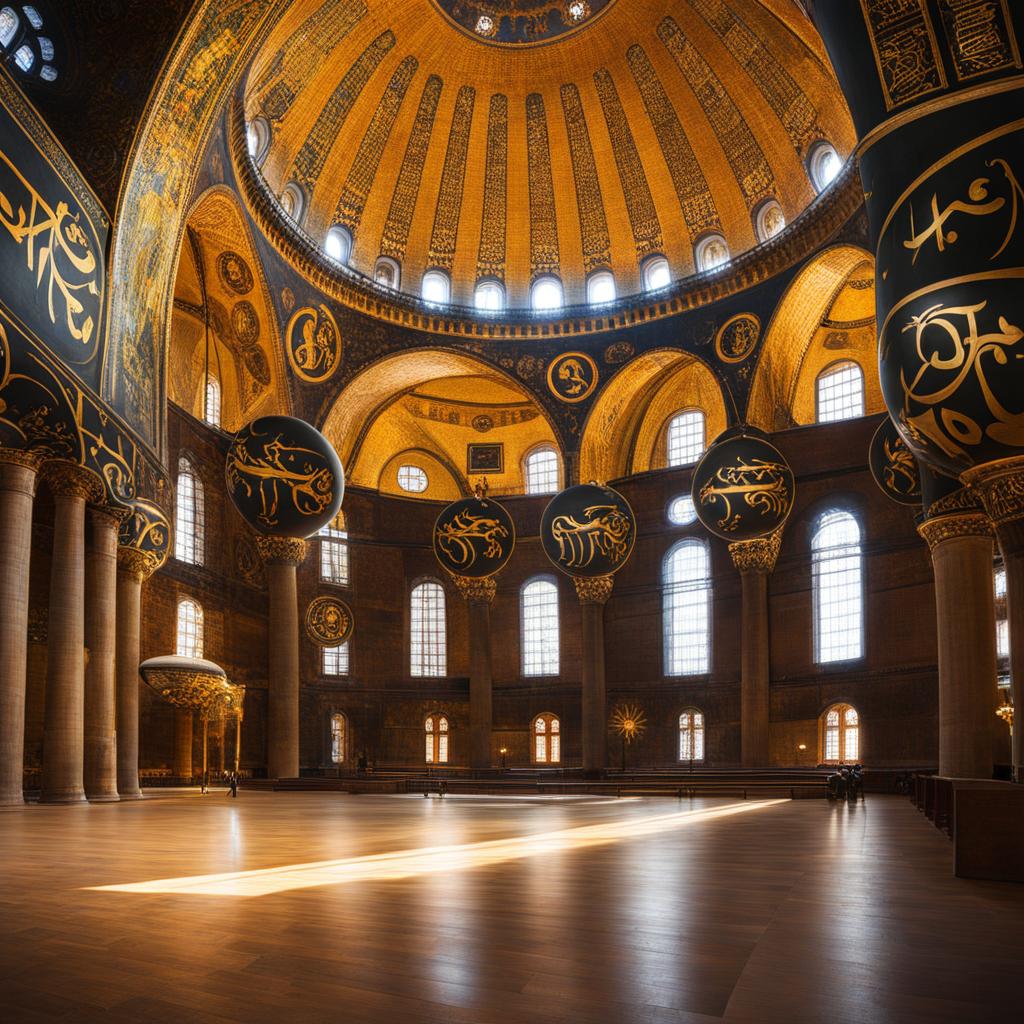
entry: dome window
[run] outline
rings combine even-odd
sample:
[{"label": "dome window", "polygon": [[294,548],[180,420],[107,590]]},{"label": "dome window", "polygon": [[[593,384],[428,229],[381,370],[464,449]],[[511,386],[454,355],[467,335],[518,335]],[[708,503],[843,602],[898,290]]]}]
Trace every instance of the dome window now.
[{"label": "dome window", "polygon": [[696,262],[698,271],[703,272],[711,271],[730,263],[731,257],[725,238],[719,234],[708,235],[698,243],[696,251]]},{"label": "dome window", "polygon": [[14,59],[17,66],[24,72],[30,72],[34,66],[35,60],[35,55],[31,47],[27,44],[23,44],[14,52]]},{"label": "dome window", "polygon": [[815,187],[819,193],[823,191],[834,181],[841,171],[842,163],[838,153],[830,143],[822,142],[813,147],[809,160],[809,168],[810,176]]},{"label": "dome window", "polygon": [[34,30],[38,31],[42,29],[43,25],[43,19],[36,7],[29,5],[24,5],[22,9],[26,17]]},{"label": "dome window", "polygon": [[756,215],[755,222],[756,234],[759,242],[766,242],[780,234],[785,228],[786,222],[784,213],[780,205],[775,199],[767,201],[760,206]]},{"label": "dome window", "polygon": [[573,24],[580,24],[590,13],[590,5],[584,0],[569,0],[566,6],[567,21]]},{"label": "dome window", "polygon": [[20,21],[15,11],[9,7],[0,8],[0,46],[7,47],[13,42],[18,32]]},{"label": "dome window", "polygon": [[271,132],[270,125],[264,117],[256,117],[249,124],[247,128],[247,148],[251,159],[258,165],[262,163],[269,149],[271,140]]},{"label": "dome window", "polygon": [[545,276],[537,279],[531,289],[531,308],[536,311],[550,311],[560,309],[564,304],[562,284],[558,278],[553,276]]},{"label": "dome window", "polygon": [[287,216],[297,224],[301,223],[305,208],[305,195],[300,186],[295,182],[289,182],[281,195],[280,202],[282,209]]},{"label": "dome window", "polygon": [[397,476],[399,488],[409,493],[423,493],[428,488],[428,478],[426,473],[421,467],[410,465],[403,465],[399,467]]},{"label": "dome window", "polygon": [[671,271],[667,258],[662,255],[656,255],[645,260],[641,269],[641,274],[644,291],[655,291],[667,287],[671,282]]},{"label": "dome window", "polygon": [[495,280],[482,280],[476,285],[474,296],[474,305],[477,310],[492,312],[502,311],[505,307],[505,293],[502,284]]},{"label": "dome window", "polygon": [[334,225],[329,229],[325,238],[324,249],[327,256],[336,263],[346,265],[350,259],[352,247],[352,237],[348,229],[340,225]]},{"label": "dome window", "polygon": [[587,297],[588,303],[595,305],[613,302],[616,298],[616,287],[613,273],[609,270],[599,270],[591,275],[587,281]]},{"label": "dome window", "polygon": [[400,284],[400,266],[395,259],[385,256],[379,256],[375,266],[374,275],[375,283],[386,288],[397,290]]},{"label": "dome window", "polygon": [[426,272],[423,277],[421,287],[421,295],[424,301],[434,304],[446,304],[450,302],[451,294],[451,283],[448,274],[441,270],[434,269]]},{"label": "dome window", "polygon": [[494,36],[497,30],[497,21],[491,15],[485,14],[481,14],[476,22],[475,29],[476,33],[487,38]]},{"label": "dome window", "polygon": [[40,70],[40,78],[47,82],[52,82],[57,80],[58,72],[56,68],[50,65],[44,65]]}]

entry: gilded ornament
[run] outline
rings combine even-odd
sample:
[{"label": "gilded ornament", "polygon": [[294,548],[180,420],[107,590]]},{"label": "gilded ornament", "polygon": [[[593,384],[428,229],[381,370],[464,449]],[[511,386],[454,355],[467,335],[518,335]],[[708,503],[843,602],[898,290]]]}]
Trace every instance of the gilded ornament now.
[{"label": "gilded ornament", "polygon": [[939,0],[939,9],[958,80],[962,82],[995,72],[1021,67],[1022,63],[1007,0]]},{"label": "gilded ornament", "polygon": [[597,386],[599,376],[596,364],[590,356],[581,352],[568,352],[556,357],[548,367],[547,380],[550,391],[559,399],[568,403],[575,403],[583,401],[591,395]]},{"label": "gilded ornament", "polygon": [[577,576],[572,579],[580,604],[595,604],[602,605],[606,604],[612,593],[614,582],[614,577],[610,575],[586,578]]},{"label": "gilded ornament", "polygon": [[339,598],[332,596],[321,596],[314,599],[307,608],[305,623],[307,637],[316,644],[323,647],[338,647],[350,639],[354,626],[354,620],[351,610],[347,604]]},{"label": "gilded ornament", "polygon": [[322,383],[330,379],[341,362],[342,348],[341,337],[335,317],[326,305],[321,304],[317,307],[304,307],[296,311],[289,321],[286,332],[286,346],[290,364],[299,378],[308,383]]},{"label": "gilded ornament", "polygon": [[781,546],[782,529],[763,537],[729,543],[728,550],[734,565],[740,573],[749,572],[768,574],[774,571]]},{"label": "gilded ornament", "polygon": [[61,461],[53,461],[45,464],[43,470],[44,477],[52,493],[59,496],[77,498],[98,505],[103,499],[103,488],[98,476],[73,463]]},{"label": "gilded ornament", "polygon": [[254,284],[254,278],[251,270],[244,258],[237,253],[229,250],[221,253],[217,259],[217,269],[221,280],[227,289],[239,295],[245,295],[252,291]]},{"label": "gilded ornament", "polygon": [[189,711],[196,712],[206,719],[221,717],[236,704],[238,698],[223,669],[210,661],[177,656],[167,656],[149,659],[140,665],[139,671],[146,683],[160,696],[173,706]]},{"label": "gilded ornament", "polygon": [[962,480],[979,494],[989,518],[996,528],[1024,519],[1024,456],[970,469],[962,475]]},{"label": "gilded ornament", "polygon": [[900,435],[891,419],[886,417],[875,432],[869,447],[869,468],[876,483],[887,496],[898,503],[911,506],[919,506],[922,498],[922,482],[917,460]]},{"label": "gilded ornament", "polygon": [[252,303],[247,300],[242,300],[234,305],[231,314],[231,326],[238,343],[243,349],[254,347],[259,343],[260,331],[260,322],[258,313]]},{"label": "gilded ornament", "polygon": [[296,301],[294,291],[289,287],[284,287],[281,292],[281,303],[285,313],[291,313],[295,306]]},{"label": "gilded ornament", "polygon": [[[36,452],[29,450],[16,449],[0,446],[0,464],[13,464],[34,471],[38,470],[42,462],[41,456]],[[4,411],[0,406],[0,412]]]},{"label": "gilded ornament", "polygon": [[461,596],[468,602],[480,602],[492,604],[496,596],[496,581],[494,577],[474,578],[457,575],[452,576],[455,585]]},{"label": "gilded ornament", "polygon": [[139,582],[143,582],[157,570],[158,564],[156,557],[150,552],[128,547],[118,547],[117,559],[119,568]]},{"label": "gilded ornament", "polygon": [[646,715],[638,705],[629,704],[616,706],[611,718],[611,725],[625,743],[631,743],[642,736],[646,728]]},{"label": "gilded ornament", "polygon": [[715,348],[718,358],[727,363],[740,363],[750,355],[760,338],[761,326],[759,318],[750,313],[742,313],[734,316],[725,322],[717,333],[715,340]]},{"label": "gilded ornament", "polygon": [[636,540],[636,521],[632,510],[625,498],[612,488],[591,483],[568,488],[555,496],[544,510],[541,522],[541,539],[546,555],[560,569],[570,575],[591,578],[609,576],[620,569],[628,560]]},{"label": "gilded ornament", "polygon": [[515,526],[507,510],[500,503],[488,498],[482,486],[475,497],[457,500],[446,507],[439,515],[433,531],[433,546],[435,555],[441,566],[454,576],[460,578],[486,578],[494,575],[507,565],[515,546]]},{"label": "gilded ornament", "polygon": [[635,348],[630,342],[621,341],[610,344],[604,351],[604,359],[607,364],[612,365],[624,363],[630,359],[635,353]]},{"label": "gilded ornament", "polygon": [[948,540],[966,537],[993,537],[993,525],[986,515],[974,513],[962,515],[946,515],[927,520],[918,526],[918,532],[927,542],[931,551],[940,544]]},{"label": "gilded ornament", "polygon": [[131,513],[121,524],[119,532],[119,541],[120,551],[137,551],[147,558],[147,575],[163,566],[169,556],[171,543],[171,525],[165,513],[159,506],[145,499],[138,499],[131,505]]},{"label": "gilded ornament", "polygon": [[274,564],[299,565],[304,561],[307,551],[307,546],[304,540],[288,537],[282,537],[259,535],[255,540],[258,553],[263,562],[268,565]]}]

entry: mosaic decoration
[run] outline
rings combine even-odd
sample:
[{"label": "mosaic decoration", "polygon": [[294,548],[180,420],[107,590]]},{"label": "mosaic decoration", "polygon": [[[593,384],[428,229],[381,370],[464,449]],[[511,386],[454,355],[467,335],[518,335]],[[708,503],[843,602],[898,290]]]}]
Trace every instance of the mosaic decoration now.
[{"label": "mosaic decoration", "polygon": [[783,526],[793,507],[795,492],[794,476],[783,455],[764,438],[748,433],[735,433],[718,438],[708,449],[694,470],[691,494],[698,517],[710,532],[729,541],[753,540],[773,533]]},{"label": "mosaic decoration", "polygon": [[922,497],[921,475],[915,457],[900,436],[892,420],[887,416],[873,435],[869,449],[869,465],[872,476],[879,487],[889,498],[901,504],[912,506],[920,505]]},{"label": "mosaic decoration", "polygon": [[471,427],[482,432],[498,427],[508,427],[532,421],[541,415],[534,404],[529,402],[497,408],[486,405],[477,405],[467,402],[453,402],[414,394],[410,394],[402,399],[403,408],[416,418],[452,426]]},{"label": "mosaic decoration", "polygon": [[556,274],[560,268],[560,255],[548,130],[543,96],[533,92],[526,99],[529,204],[530,210],[530,247],[531,277],[547,273]]},{"label": "mosaic decoration", "polygon": [[560,93],[573,170],[581,234],[584,271],[588,274],[611,265],[611,243],[600,183],[583,107],[577,86],[570,83],[561,85]]},{"label": "mosaic decoration", "polygon": [[217,262],[217,268],[219,277],[225,288],[238,295],[243,296],[251,292],[254,286],[254,279],[253,274],[246,260],[236,252],[228,250],[218,255]]},{"label": "mosaic decoration", "polygon": [[635,348],[630,342],[622,341],[614,342],[605,349],[604,354],[604,360],[607,364],[612,365],[624,363],[630,359],[635,353]]},{"label": "mosaic decoration", "polygon": [[689,4],[698,12],[715,32],[735,59],[746,72],[783,125],[797,152],[802,156],[806,154],[810,145],[824,134],[817,124],[818,116],[816,108],[784,66],[749,27],[735,10],[722,0],[688,0]]},{"label": "mosaic decoration", "polygon": [[503,282],[505,275],[507,211],[508,139],[508,98],[500,93],[491,96],[488,119],[487,142],[481,232],[477,268],[477,278],[492,277]]},{"label": "mosaic decoration", "polygon": [[658,25],[658,35],[699,101],[729,162],[749,208],[753,209],[763,199],[774,196],[777,190],[772,170],[746,122],[722,83],[697,48],[686,37],[675,20],[669,16]]},{"label": "mosaic decoration", "polygon": [[[246,300],[242,300],[233,307],[231,314],[231,328],[240,346],[244,349],[258,344],[260,335],[260,322],[258,313],[253,304]],[[226,334],[222,325],[219,333]]]},{"label": "mosaic decoration", "polygon": [[636,522],[632,509],[624,497],[612,488],[591,483],[568,488],[555,496],[545,509],[541,519],[540,535],[545,554],[554,565],[570,576],[592,578],[611,575],[623,567],[631,554],[636,538]]},{"label": "mosaic decoration", "polygon": [[296,157],[288,180],[296,181],[303,189],[308,201],[312,197],[330,151],[336,142],[347,118],[373,74],[395,44],[395,35],[389,29],[374,39],[345,74],[320,112],[312,129]]},{"label": "mosaic decoration", "polygon": [[266,354],[257,344],[243,348],[241,352],[242,361],[247,371],[255,380],[258,384],[265,388],[271,384],[271,370]]},{"label": "mosaic decoration", "polygon": [[438,517],[433,530],[433,549],[439,564],[452,575],[479,579],[492,577],[505,567],[512,556],[516,539],[515,528],[510,515],[500,503],[484,496],[460,499],[447,506]]},{"label": "mosaic decoration", "polygon": [[489,473],[499,474],[504,472],[504,444],[499,443],[495,444],[467,444],[467,473],[471,475]]},{"label": "mosaic decoration", "polygon": [[598,369],[593,359],[584,352],[567,352],[554,358],[548,367],[547,381],[550,391],[563,402],[572,403],[580,402],[590,397],[596,389],[599,377]]},{"label": "mosaic decoration", "polygon": [[321,304],[315,308],[311,306],[301,308],[291,317],[286,332],[286,348],[290,365],[298,377],[307,383],[318,384],[330,379],[341,362],[342,350],[342,340],[335,317],[327,306]]},{"label": "mosaic decoration", "polygon": [[146,660],[139,667],[140,674],[147,684],[161,697],[175,707],[200,714],[206,718],[219,717],[235,703],[234,688],[228,683],[224,669],[208,660],[175,656],[166,656]]},{"label": "mosaic decoration", "polygon": [[467,34],[480,41],[500,45],[533,45],[549,42],[586,27],[613,5],[616,0],[433,0],[436,5],[450,22]]},{"label": "mosaic decoration", "polygon": [[305,622],[306,635],[313,643],[326,648],[339,647],[351,638],[354,628],[354,617],[350,608],[343,600],[334,596],[319,596],[310,603],[306,611]]},{"label": "mosaic decoration", "polygon": [[344,490],[344,473],[336,452],[324,436],[305,421],[285,416],[268,416],[255,419],[235,435],[226,458],[226,483],[232,502],[246,521],[261,534],[301,539],[312,536],[335,518],[341,507]]},{"label": "mosaic decoration", "polygon": [[120,547],[133,549],[143,554],[151,571],[156,571],[166,563],[170,553],[172,532],[170,522],[161,508],[152,502],[142,499],[133,501],[131,514],[123,520],[119,528],[118,542]]},{"label": "mosaic decoration", "polygon": [[457,95],[442,174],[428,256],[428,266],[441,268],[450,271],[453,266],[463,197],[466,163],[476,92],[471,86],[462,86]]},{"label": "mosaic decoration", "polygon": [[349,172],[335,211],[334,222],[342,224],[354,232],[360,221],[371,189],[395,123],[410,85],[419,65],[415,57],[407,56],[394,72],[364,135]]},{"label": "mosaic decoration", "polygon": [[1021,67],[1021,56],[1008,6],[1008,0],[939,0],[940,14],[959,82],[995,72]]},{"label": "mosaic decoration", "polygon": [[887,108],[892,109],[946,88],[948,83],[938,50],[937,42],[925,0],[859,0],[868,29]]},{"label": "mosaic decoration", "polygon": [[266,586],[266,569],[255,544],[248,536],[241,536],[236,539],[234,551],[236,568],[240,578],[249,585],[260,589]]},{"label": "mosaic decoration", "polygon": [[279,125],[285,118],[306,82],[310,81],[325,64],[330,54],[369,12],[364,0],[327,0],[291,34],[258,79],[250,87],[247,99],[249,110],[256,109],[275,125]]},{"label": "mosaic decoration", "polygon": [[693,240],[708,231],[721,231],[721,225],[713,194],[680,121],[678,115],[645,51],[637,44],[627,50],[627,60],[654,129],[671,176],[683,216]]},{"label": "mosaic decoration", "polygon": [[402,262],[405,258],[411,223],[414,214],[438,105],[443,87],[443,82],[437,75],[431,75],[425,84],[411,134],[408,140],[402,164],[395,186],[381,241],[381,254]]},{"label": "mosaic decoration", "polygon": [[719,330],[715,338],[715,351],[719,359],[727,363],[740,363],[748,357],[754,349],[760,337],[761,331],[761,322],[753,313],[741,313],[729,319]]}]

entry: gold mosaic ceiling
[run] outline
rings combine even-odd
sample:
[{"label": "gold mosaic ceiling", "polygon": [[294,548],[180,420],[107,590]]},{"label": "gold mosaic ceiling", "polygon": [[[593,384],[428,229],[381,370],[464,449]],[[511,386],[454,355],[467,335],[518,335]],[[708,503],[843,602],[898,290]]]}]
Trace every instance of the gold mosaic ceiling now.
[{"label": "gold mosaic ceiling", "polygon": [[333,224],[345,225],[355,239],[350,265],[370,276],[382,254],[400,263],[402,290],[418,293],[424,271],[435,267],[450,273],[455,303],[472,305],[474,285],[484,277],[502,281],[511,306],[527,306],[531,281],[546,273],[560,276],[568,303],[585,301],[586,275],[605,267],[613,270],[620,296],[640,291],[640,263],[652,254],[665,254],[676,279],[695,272],[695,245],[710,232],[723,233],[733,256],[756,245],[755,220],[763,203],[775,199],[791,223],[815,197],[806,164],[813,145],[827,139],[845,159],[855,138],[848,113],[814,30],[791,0],[620,0],[595,11],[591,23],[528,45],[496,45],[455,24],[437,0],[296,0],[253,63],[246,85],[246,117],[266,119],[271,140],[260,169],[278,196],[293,182],[305,195],[302,229],[319,243]]}]

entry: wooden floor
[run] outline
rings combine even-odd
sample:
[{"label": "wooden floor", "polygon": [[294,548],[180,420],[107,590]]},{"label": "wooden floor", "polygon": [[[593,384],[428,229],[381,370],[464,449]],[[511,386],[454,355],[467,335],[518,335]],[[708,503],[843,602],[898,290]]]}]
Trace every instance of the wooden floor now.
[{"label": "wooden floor", "polygon": [[903,799],[877,796],[854,808],[813,801],[737,805],[735,800],[408,797],[243,793],[235,802],[216,792],[208,796],[165,794],[135,803],[73,807],[35,806],[0,811],[0,1020],[13,1024],[40,1021],[246,1022],[360,1024],[634,1024],[739,1021],[757,1024],[1021,1021],[1024,1013],[1024,886],[958,881],[951,876],[951,845]]}]

